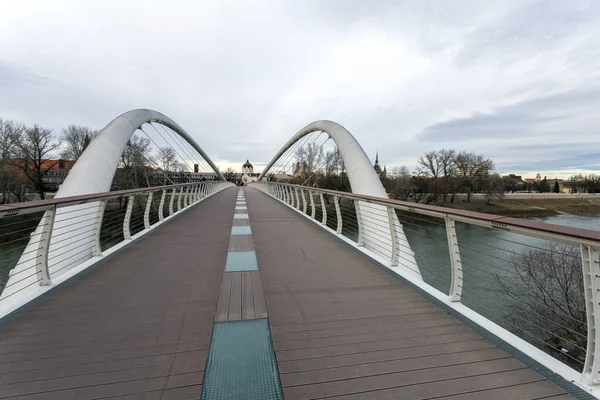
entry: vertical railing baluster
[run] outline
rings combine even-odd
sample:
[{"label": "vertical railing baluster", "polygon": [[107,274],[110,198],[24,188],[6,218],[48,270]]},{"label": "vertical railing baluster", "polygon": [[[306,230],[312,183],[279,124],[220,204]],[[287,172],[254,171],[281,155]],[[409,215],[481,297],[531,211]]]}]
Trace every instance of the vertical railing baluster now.
[{"label": "vertical railing baluster", "polygon": [[184,198],[184,208],[186,208],[190,205],[189,200],[190,188],[191,187],[187,186],[186,187]]},{"label": "vertical railing baluster", "polygon": [[314,194],[313,192],[309,190],[310,201],[311,207],[311,218],[314,219],[316,218],[316,209],[314,199]]},{"label": "vertical railing baluster", "polygon": [[150,227],[150,221],[149,219],[151,208],[153,196],[153,192],[151,190],[148,194],[146,205],[144,213],[144,229],[149,229]]},{"label": "vertical railing baluster", "polygon": [[179,191],[177,203],[177,209],[178,213],[182,209],[181,204],[183,195],[184,187],[182,186]]},{"label": "vertical railing baluster", "polygon": [[326,225],[327,219],[327,212],[323,193],[320,193],[320,198],[322,210],[322,222],[321,220],[322,225]]},{"label": "vertical railing baluster", "polygon": [[450,301],[455,302],[460,302],[461,300],[463,281],[463,273],[461,260],[458,242],[454,220],[446,215],[445,222],[451,266],[451,284],[449,294]]},{"label": "vertical railing baluster", "polygon": [[334,201],[336,212],[336,216],[337,222],[336,233],[341,235],[342,231],[343,223],[340,205],[339,202],[340,197],[338,196],[334,196]]},{"label": "vertical railing baluster", "polygon": [[159,221],[163,221],[164,219],[164,205],[166,197],[166,193],[167,193],[166,189],[163,189],[162,191],[161,198],[159,206],[158,215]]},{"label": "vertical railing baluster", "polygon": [[296,207],[299,211],[300,209],[300,203],[299,198],[298,189],[296,186],[294,189],[295,195]]},{"label": "vertical railing baluster", "polygon": [[307,203],[306,194],[304,189],[300,189],[302,194],[302,199],[303,207],[302,212],[305,214],[307,214]]},{"label": "vertical railing baluster", "polygon": [[123,224],[123,231],[124,239],[126,240],[130,240],[131,238],[131,229],[130,224],[133,207],[134,203],[135,195],[130,195],[128,198],[128,202],[126,211]]},{"label": "vertical railing baluster", "polygon": [[169,203],[169,216],[172,216],[174,212],[174,203],[175,197],[177,190],[176,188],[173,188],[171,193],[171,197]]},{"label": "vertical railing baluster", "polygon": [[387,211],[390,234],[392,250],[392,253],[390,259],[390,264],[393,268],[398,265],[398,261],[399,247],[397,230],[396,221],[397,216],[396,216],[394,208],[387,206]]},{"label": "vertical railing baluster", "polygon": [[56,205],[50,209],[46,210],[44,216],[44,223],[41,229],[41,232],[36,253],[36,273],[39,286],[50,286],[52,283],[49,270],[48,256],[56,212]]},{"label": "vertical railing baluster", "polygon": [[94,222],[94,226],[92,242],[92,256],[102,256],[103,254],[101,244],[101,229],[103,221],[104,212],[107,204],[107,200],[105,198],[104,200],[100,200],[97,208],[96,217]]},{"label": "vertical railing baluster", "polygon": [[582,381],[589,385],[596,385],[600,383],[600,287],[600,258],[598,249],[586,244],[580,244],[583,273],[583,285],[586,308],[587,330],[587,345],[585,362],[581,377]]},{"label": "vertical railing baluster", "polygon": [[357,242],[357,246],[363,246],[364,244],[363,227],[363,221],[362,219],[360,205],[358,200],[354,200],[356,217],[357,219],[357,227],[358,231]]}]

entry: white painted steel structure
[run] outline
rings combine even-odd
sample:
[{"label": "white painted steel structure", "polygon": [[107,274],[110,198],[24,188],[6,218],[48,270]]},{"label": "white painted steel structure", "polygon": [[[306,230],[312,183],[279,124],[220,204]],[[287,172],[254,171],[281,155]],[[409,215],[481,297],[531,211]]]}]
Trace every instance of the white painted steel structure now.
[{"label": "white painted steel structure", "polygon": [[[89,205],[72,205],[65,207],[48,209],[14,269],[10,273],[6,287],[0,296],[0,300],[31,287],[34,281],[43,286],[52,285],[52,280],[74,268],[73,258],[84,262],[100,252],[97,248],[81,246],[82,243],[90,243],[94,242],[95,229],[90,226],[92,219],[97,226],[101,225],[104,209],[99,203],[95,213],[88,212]],[[117,117],[107,125],[89,145],[75,164],[54,198],[62,198],[110,191],[113,179],[123,152],[128,142],[138,128],[147,123],[158,123],[170,128],[194,148],[210,166],[221,180],[226,181],[218,168],[204,151],[184,129],[164,114],[149,109],[140,109],[127,112]],[[190,186],[181,186],[181,190],[187,189],[186,193],[179,196],[178,203],[183,199],[185,208],[190,204]],[[60,244],[54,244],[51,239],[60,235]],[[125,236],[128,240],[132,236],[125,230]],[[28,274],[32,269],[37,269],[37,274]],[[146,217],[146,229],[150,225]],[[37,251],[38,257],[30,256]],[[42,247],[44,256],[39,252]]]},{"label": "white painted steel structure", "polygon": [[[312,123],[303,128],[287,141],[267,165],[257,180],[262,180],[270,169],[284,153],[302,138],[314,132],[325,132],[334,141],[344,161],[349,181],[353,193],[376,197],[387,198],[386,192],[368,157],[359,143],[349,131],[339,124],[333,121],[321,120]],[[360,245],[372,250],[383,247],[392,254],[399,246],[410,249],[410,245],[407,240],[400,222],[394,215],[390,225],[385,229],[374,231],[367,228],[362,231],[362,239]],[[393,264],[406,273],[410,273],[421,279],[421,274],[413,253],[400,258],[394,258]],[[370,210],[370,214],[380,218],[388,218],[388,208],[376,206],[377,210]],[[356,207],[360,214],[363,205],[359,200]]]},{"label": "white painted steel structure", "polygon": [[[281,183],[267,182],[257,182],[252,185],[282,202],[321,227],[395,272],[448,307],[525,354],[568,381],[572,382],[596,398],[600,398],[600,292],[600,233],[583,229],[569,228],[499,216],[450,209],[374,197]],[[588,344],[586,350],[585,364],[581,373],[463,304],[461,298],[463,287],[463,271],[460,254],[460,242],[455,229],[456,222],[517,234],[580,247],[581,252],[586,305]],[[373,206],[383,207],[395,214],[396,210],[411,214],[437,218],[445,223],[451,270],[451,282],[449,292],[444,293],[412,274],[406,274],[403,269],[395,267],[394,262],[395,252],[388,258],[380,251],[373,251],[361,246],[361,232],[365,227],[360,225],[357,239],[352,239],[342,234],[343,215],[340,211],[339,203],[342,199],[361,202]],[[335,230],[327,226],[325,216],[320,220],[315,219],[314,207],[325,206],[324,196],[334,197],[338,225]],[[312,213],[308,214],[302,205],[295,203],[290,195],[297,190],[306,192],[310,198],[317,195],[321,204],[311,204]],[[372,212],[373,208],[362,207],[360,212]],[[380,223],[367,220],[367,224],[375,225]],[[393,220],[390,214],[388,221]]]}]

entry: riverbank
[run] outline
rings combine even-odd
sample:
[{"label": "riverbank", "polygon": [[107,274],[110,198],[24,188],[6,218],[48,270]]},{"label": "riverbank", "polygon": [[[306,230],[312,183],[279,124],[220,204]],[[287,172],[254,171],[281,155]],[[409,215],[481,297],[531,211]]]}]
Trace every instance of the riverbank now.
[{"label": "riverbank", "polygon": [[457,200],[453,203],[440,203],[436,205],[457,209],[473,211],[505,216],[516,217],[546,217],[565,213],[572,214],[600,214],[600,196],[592,198],[566,198],[550,199],[546,198],[528,199],[505,199],[488,204],[482,199],[474,199],[468,203],[461,199]]}]

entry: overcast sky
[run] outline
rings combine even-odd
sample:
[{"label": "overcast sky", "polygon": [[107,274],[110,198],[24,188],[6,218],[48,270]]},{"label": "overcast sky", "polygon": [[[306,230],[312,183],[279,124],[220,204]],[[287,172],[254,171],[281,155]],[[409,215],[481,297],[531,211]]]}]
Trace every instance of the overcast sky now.
[{"label": "overcast sky", "polygon": [[188,131],[223,170],[228,165],[240,166],[248,157],[256,166],[265,165],[285,141],[303,126],[317,119],[332,119],[353,132],[371,159],[379,149],[381,164],[415,166],[417,157],[430,149],[451,148],[480,152],[496,161],[498,171],[562,176],[581,171],[600,170],[600,1],[391,1],[341,0],[237,2],[221,1],[62,1],[2,0],[0,19],[0,117],[45,125],[58,132],[71,122],[101,129],[117,115],[134,108],[151,108],[170,116]]}]

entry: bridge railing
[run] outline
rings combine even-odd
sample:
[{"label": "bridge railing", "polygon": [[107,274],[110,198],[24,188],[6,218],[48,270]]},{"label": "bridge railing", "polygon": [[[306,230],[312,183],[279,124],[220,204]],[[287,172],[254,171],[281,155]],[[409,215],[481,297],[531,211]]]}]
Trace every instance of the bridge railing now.
[{"label": "bridge railing", "polygon": [[227,182],[211,182],[207,181],[100,193],[38,201],[0,205],[0,319],[24,304],[49,290],[53,287],[109,255],[205,198],[232,184]]},{"label": "bridge railing", "polygon": [[[281,183],[257,182],[256,187],[285,203],[403,277],[467,319],[566,378],[589,390],[600,381],[600,232],[500,216]],[[394,233],[391,249],[386,246],[365,248],[362,239],[364,233],[390,232]],[[401,267],[406,260],[416,260],[420,276]],[[393,223],[396,215],[402,226]],[[381,213],[382,206],[388,213]]]}]

